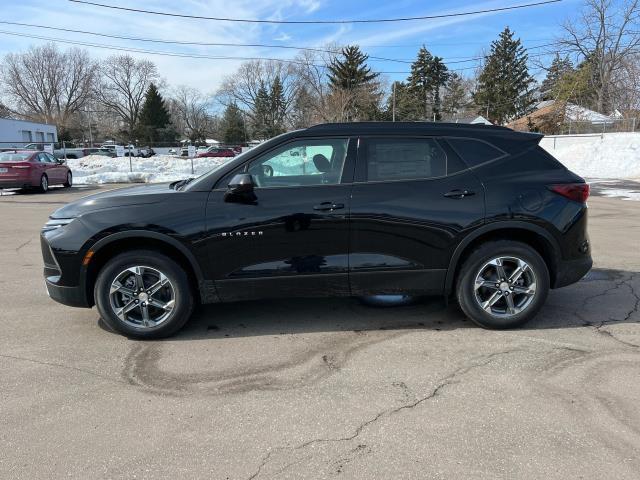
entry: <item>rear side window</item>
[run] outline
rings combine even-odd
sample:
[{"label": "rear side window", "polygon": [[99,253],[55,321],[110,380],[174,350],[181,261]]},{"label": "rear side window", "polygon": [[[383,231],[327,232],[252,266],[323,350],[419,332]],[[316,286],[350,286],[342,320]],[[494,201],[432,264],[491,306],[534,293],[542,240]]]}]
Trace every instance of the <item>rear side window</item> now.
[{"label": "rear side window", "polygon": [[447,138],[447,141],[470,168],[496,159],[502,157],[507,154],[505,152],[490,144],[480,140],[460,138]]},{"label": "rear side window", "polygon": [[446,175],[447,163],[447,156],[434,139],[423,139],[367,138],[361,147],[364,151],[366,162],[366,180],[371,181],[406,180],[439,177]]}]

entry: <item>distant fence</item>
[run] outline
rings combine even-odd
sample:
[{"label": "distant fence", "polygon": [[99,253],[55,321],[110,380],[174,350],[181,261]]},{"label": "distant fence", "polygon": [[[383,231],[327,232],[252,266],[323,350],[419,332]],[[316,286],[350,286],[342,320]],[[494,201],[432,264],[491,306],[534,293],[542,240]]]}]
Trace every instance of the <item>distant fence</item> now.
[{"label": "distant fence", "polygon": [[579,121],[569,120],[560,125],[558,133],[560,135],[608,133],[621,132],[635,132],[637,127],[637,118],[626,118],[624,119],[619,119],[603,121],[601,122],[595,121],[577,120]]},{"label": "distant fence", "polygon": [[636,133],[636,134],[640,140],[640,132],[614,132],[609,131],[605,132],[583,134],[559,135],[545,135],[539,144],[548,150],[554,150],[564,145],[568,142],[575,144],[580,144],[591,143],[598,140],[603,141],[607,137],[616,133]]}]

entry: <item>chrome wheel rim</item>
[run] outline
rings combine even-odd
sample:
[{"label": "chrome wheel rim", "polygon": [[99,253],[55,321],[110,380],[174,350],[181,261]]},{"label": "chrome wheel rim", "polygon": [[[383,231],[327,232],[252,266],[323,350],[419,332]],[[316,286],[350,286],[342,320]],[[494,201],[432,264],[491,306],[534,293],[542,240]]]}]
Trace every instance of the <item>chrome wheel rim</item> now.
[{"label": "chrome wheel rim", "polygon": [[167,321],[175,306],[175,290],[168,278],[159,270],[146,266],[133,266],[119,273],[112,282],[109,294],[111,307],[115,315],[124,323],[138,329],[149,329],[157,327]]},{"label": "chrome wheel rim", "polygon": [[41,186],[42,190],[47,190],[48,186],[47,178],[44,175],[41,180]]},{"label": "chrome wheel rim", "polygon": [[498,317],[511,317],[521,313],[530,306],[536,295],[536,278],[535,273],[529,264],[520,258],[509,256],[500,256],[492,259],[484,264],[479,270],[475,278],[474,287],[474,295],[478,304],[485,312]]},{"label": "chrome wheel rim", "polygon": [[72,175],[73,174],[69,173],[67,175],[67,182],[71,187],[72,183]]}]

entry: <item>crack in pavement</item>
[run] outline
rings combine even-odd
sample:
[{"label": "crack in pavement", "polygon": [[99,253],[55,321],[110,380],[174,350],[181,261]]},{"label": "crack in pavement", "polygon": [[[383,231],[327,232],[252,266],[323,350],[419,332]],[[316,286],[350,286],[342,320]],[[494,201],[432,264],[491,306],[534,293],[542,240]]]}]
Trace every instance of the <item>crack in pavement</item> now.
[{"label": "crack in pavement", "polygon": [[527,351],[522,349],[510,349],[470,359],[472,363],[459,367],[449,374],[439,380],[436,385],[430,392],[413,402],[389,409],[381,411],[371,418],[358,426],[351,435],[335,438],[324,438],[312,439],[294,447],[277,447],[269,451],[262,459],[256,470],[247,480],[252,480],[258,477],[271,458],[273,454],[283,451],[295,451],[303,449],[313,444],[350,441],[356,438],[368,427],[377,422],[380,418],[390,416],[405,410],[413,409],[418,406],[437,396],[445,387],[458,383],[456,378],[467,373],[472,370],[478,368],[488,365],[498,356],[519,352]]},{"label": "crack in pavement", "polygon": [[577,308],[573,313],[576,317],[583,321],[585,326],[591,327],[599,334],[604,335],[623,345],[634,348],[640,348],[640,345],[635,344],[621,339],[614,333],[603,328],[606,326],[612,324],[625,322],[629,321],[634,314],[637,313],[640,307],[640,295],[635,290],[632,284],[637,275],[635,274],[630,274],[629,277],[618,282],[616,282],[614,286],[610,287],[599,293],[588,297],[583,301],[582,308],[584,309],[586,305],[595,299],[606,296],[610,293],[623,287],[627,287],[635,299],[633,306],[625,315],[624,319],[618,319],[610,317],[606,320],[603,320],[598,323],[594,323],[585,318]]}]

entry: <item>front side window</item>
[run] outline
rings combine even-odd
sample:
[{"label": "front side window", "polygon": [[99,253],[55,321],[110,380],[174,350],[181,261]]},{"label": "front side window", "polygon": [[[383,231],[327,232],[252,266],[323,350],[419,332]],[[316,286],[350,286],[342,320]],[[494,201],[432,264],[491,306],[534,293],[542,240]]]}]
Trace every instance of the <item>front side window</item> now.
[{"label": "front side window", "polygon": [[248,169],[258,187],[274,187],[336,184],[340,183],[347,153],[348,139],[344,138],[337,139],[316,139],[300,140],[288,143],[250,163]]},{"label": "front side window", "polygon": [[427,138],[406,139],[378,138],[370,138],[365,140],[362,146],[366,160],[366,177],[368,181],[379,181],[425,179],[444,176],[447,170],[447,158],[445,153],[440,147],[435,140]]}]

